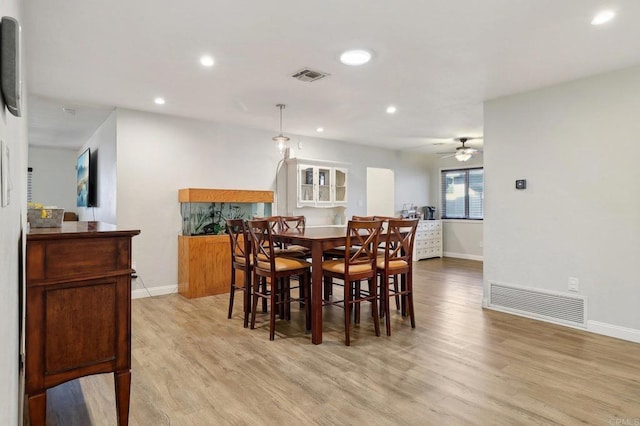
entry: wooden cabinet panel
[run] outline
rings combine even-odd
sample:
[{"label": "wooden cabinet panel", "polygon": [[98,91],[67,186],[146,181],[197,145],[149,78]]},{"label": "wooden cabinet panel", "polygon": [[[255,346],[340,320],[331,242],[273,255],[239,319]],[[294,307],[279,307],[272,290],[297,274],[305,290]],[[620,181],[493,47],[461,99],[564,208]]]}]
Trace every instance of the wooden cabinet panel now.
[{"label": "wooden cabinet panel", "polygon": [[45,297],[44,316],[46,324],[56,324],[55,329],[45,335],[45,374],[50,375],[86,365],[98,361],[112,361],[116,358],[115,348],[116,323],[117,319],[116,311],[117,307],[115,286],[116,280],[109,282],[84,285],[80,287],[63,288],[46,291]]},{"label": "wooden cabinet panel", "polygon": [[[180,294],[188,298],[194,298],[224,293],[228,293],[231,279],[231,259],[229,235],[216,235],[212,236],[178,236],[179,256],[178,275],[179,280],[178,289]],[[237,283],[243,283],[242,273],[237,273],[236,278]]]}]

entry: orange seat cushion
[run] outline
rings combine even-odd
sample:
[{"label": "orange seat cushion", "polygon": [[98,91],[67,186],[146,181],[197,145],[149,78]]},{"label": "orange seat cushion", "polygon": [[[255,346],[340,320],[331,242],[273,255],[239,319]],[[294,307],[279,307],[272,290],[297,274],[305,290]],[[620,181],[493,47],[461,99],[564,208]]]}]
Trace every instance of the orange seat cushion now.
[{"label": "orange seat cushion", "polygon": [[[275,269],[277,272],[311,267],[311,263],[307,262],[303,260],[299,259],[284,257],[277,257],[274,259],[275,263]],[[261,269],[269,270],[271,265],[267,262],[263,262],[259,261],[257,266]]]},{"label": "orange seat cushion", "polygon": [[[389,262],[389,268],[390,270],[399,269],[403,269],[407,267],[408,263],[404,260],[393,260]],[[384,269],[385,267],[385,261],[384,257],[380,258],[380,256],[377,260],[377,268],[380,269]]]},{"label": "orange seat cushion", "polygon": [[[322,263],[322,268],[323,270],[336,273],[345,274],[345,264],[344,260],[329,260]],[[372,269],[370,264],[360,264],[356,265],[352,265],[349,269],[349,273],[361,273],[373,270]]]}]

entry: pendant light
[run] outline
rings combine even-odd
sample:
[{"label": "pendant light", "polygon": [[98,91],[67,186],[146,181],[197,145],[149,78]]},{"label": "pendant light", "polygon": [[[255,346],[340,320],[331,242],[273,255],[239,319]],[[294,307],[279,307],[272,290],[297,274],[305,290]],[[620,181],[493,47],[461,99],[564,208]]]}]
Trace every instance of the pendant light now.
[{"label": "pendant light", "polygon": [[282,111],[285,107],[285,104],[277,104],[276,106],[280,111],[280,131],[278,135],[273,137],[272,139],[277,145],[280,154],[284,153],[287,148],[288,142],[291,139],[288,137],[283,135],[282,130]]}]

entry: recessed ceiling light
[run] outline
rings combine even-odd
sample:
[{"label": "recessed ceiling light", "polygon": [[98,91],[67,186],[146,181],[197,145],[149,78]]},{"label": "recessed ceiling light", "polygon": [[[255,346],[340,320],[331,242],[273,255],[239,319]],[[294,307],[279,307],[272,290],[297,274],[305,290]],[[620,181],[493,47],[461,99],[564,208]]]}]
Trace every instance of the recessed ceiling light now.
[{"label": "recessed ceiling light", "polygon": [[357,66],[365,64],[369,62],[371,58],[371,53],[367,51],[363,50],[349,50],[341,54],[340,60],[343,64],[353,66]]},{"label": "recessed ceiling light", "polygon": [[395,106],[391,105],[387,107],[386,112],[389,114],[394,114],[397,110],[397,108]]},{"label": "recessed ceiling light", "polygon": [[595,15],[591,22],[592,25],[601,25],[611,20],[615,16],[615,12],[611,10],[605,10]]},{"label": "recessed ceiling light", "polygon": [[154,99],[154,103],[158,105],[164,105],[165,103],[165,99],[161,97],[157,97]]},{"label": "recessed ceiling light", "polygon": [[323,127],[319,127],[315,130],[319,133],[320,133],[324,131],[324,128]]},{"label": "recessed ceiling light", "polygon": [[200,57],[200,62],[203,66],[208,67],[212,67],[214,64],[214,58],[208,55],[204,55]]}]

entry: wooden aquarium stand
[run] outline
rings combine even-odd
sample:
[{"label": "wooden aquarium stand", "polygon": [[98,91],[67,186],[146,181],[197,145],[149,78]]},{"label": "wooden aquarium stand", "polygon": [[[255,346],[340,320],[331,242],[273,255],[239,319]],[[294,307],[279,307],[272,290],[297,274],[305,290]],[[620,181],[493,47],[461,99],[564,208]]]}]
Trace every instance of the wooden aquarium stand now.
[{"label": "wooden aquarium stand", "polygon": [[[200,235],[194,236],[178,235],[178,290],[181,295],[187,298],[195,298],[224,293],[228,293],[231,277],[231,257],[229,235]],[[273,203],[274,197],[273,191],[240,190],[187,188],[179,190],[178,199],[179,203]],[[236,282],[240,283],[244,282],[241,271],[237,271]]]}]

